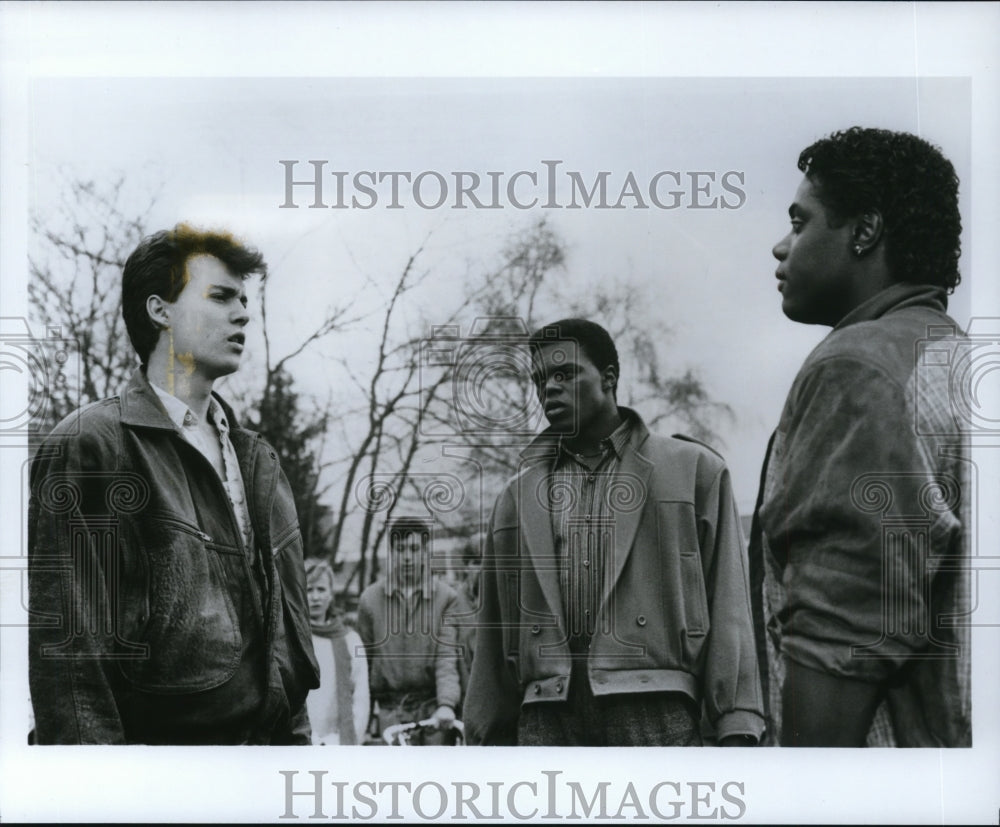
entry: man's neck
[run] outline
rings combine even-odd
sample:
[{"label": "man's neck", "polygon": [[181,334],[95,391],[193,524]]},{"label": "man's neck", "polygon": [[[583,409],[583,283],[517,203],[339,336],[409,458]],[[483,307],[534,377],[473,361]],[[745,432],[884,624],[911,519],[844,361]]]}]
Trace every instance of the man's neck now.
[{"label": "man's neck", "polygon": [[205,378],[197,371],[190,372],[175,359],[168,361],[167,357],[156,349],[150,355],[146,370],[148,380],[185,403],[201,422],[206,421],[214,382]]},{"label": "man's neck", "polygon": [[601,449],[601,443],[615,431],[621,424],[623,419],[616,405],[608,408],[606,412],[592,423],[586,430],[575,436],[566,438],[565,442],[567,449],[584,456],[598,454]]}]

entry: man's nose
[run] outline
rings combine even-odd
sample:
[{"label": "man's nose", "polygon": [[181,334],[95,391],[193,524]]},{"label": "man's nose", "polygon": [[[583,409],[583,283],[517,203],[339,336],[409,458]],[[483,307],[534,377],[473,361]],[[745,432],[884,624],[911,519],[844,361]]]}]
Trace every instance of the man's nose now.
[{"label": "man's nose", "polygon": [[233,322],[242,327],[249,323],[250,317],[248,309],[240,303],[237,309],[233,315]]},{"label": "man's nose", "polygon": [[788,234],[772,247],[772,255],[779,261],[784,261],[788,253]]}]

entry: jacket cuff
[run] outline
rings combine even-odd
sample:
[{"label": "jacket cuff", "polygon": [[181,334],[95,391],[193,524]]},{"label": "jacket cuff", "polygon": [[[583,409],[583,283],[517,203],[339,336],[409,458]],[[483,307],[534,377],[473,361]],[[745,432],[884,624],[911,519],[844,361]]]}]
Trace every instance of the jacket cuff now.
[{"label": "jacket cuff", "polygon": [[717,738],[720,740],[728,736],[745,735],[753,738],[759,743],[765,728],[765,722],[763,717],[755,712],[744,710],[737,710],[723,714],[716,723]]}]

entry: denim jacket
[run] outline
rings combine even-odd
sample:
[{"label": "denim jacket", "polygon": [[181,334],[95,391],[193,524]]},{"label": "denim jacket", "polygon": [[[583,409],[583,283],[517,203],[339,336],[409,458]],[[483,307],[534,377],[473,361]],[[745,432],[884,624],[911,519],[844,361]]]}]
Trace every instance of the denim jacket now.
[{"label": "denim jacket", "polygon": [[292,494],[273,449],[256,433],[240,428],[222,399],[243,478],[256,543],[252,553],[245,549],[227,494],[211,464],[175,430],[141,370],[136,372],[121,395],[88,405],[69,416],[46,439],[32,463],[29,514],[29,675],[38,743],[308,744],[310,733],[304,698],[319,683],[308,618],[301,539]]}]

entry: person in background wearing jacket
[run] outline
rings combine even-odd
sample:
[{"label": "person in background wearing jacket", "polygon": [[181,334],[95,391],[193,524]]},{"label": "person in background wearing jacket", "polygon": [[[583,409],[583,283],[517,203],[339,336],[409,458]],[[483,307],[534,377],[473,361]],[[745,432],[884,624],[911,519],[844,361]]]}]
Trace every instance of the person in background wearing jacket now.
[{"label": "person in background wearing jacket", "polygon": [[946,312],[948,295],[958,283],[961,226],[956,171],[936,147],[911,134],[853,127],[803,149],[797,163],[804,175],[789,209],[791,229],[773,248],[783,313],[792,321],[834,328],[807,358],[792,385],[766,458],[750,550],[757,634],[769,704],[770,734],[788,746],[967,746],[971,744],[968,615],[970,607],[967,536],[970,499],[963,429],[952,394],[961,395],[961,355],[968,342]]},{"label": "person in background wearing jacket", "polygon": [[393,519],[388,529],[389,557],[386,576],[366,588],[360,597],[358,611],[358,629],[368,655],[371,696],[377,704],[377,735],[381,736],[389,726],[431,719],[439,731],[429,734],[426,745],[447,744],[461,699],[457,626],[447,617],[459,611],[455,590],[431,573],[431,523],[423,518],[406,516]]},{"label": "person in background wearing jacket", "polygon": [[463,714],[470,743],[551,746],[674,746],[702,744],[703,715],[720,745],[755,745],[764,728],[762,699],[753,640],[745,553],[728,471],[717,453],[688,439],[652,436],[637,413],[616,403],[620,364],[613,341],[604,328],[583,319],[565,319],[543,327],[530,337],[533,380],[550,426],[522,455],[522,468],[499,495],[489,525],[482,569],[476,650]]},{"label": "person in background wearing jacket", "polygon": [[120,395],[85,406],[62,421],[41,446],[31,466],[29,516],[29,678],[38,744],[310,744],[306,696],[319,680],[309,629],[301,541],[292,493],[272,449],[254,432],[241,428],[232,409],[213,391],[215,381],[239,369],[249,320],[244,279],[267,270],[260,253],[225,234],[181,226],[145,238],[124,264],[121,306],[126,329],[141,363]]},{"label": "person in background wearing jacket", "polygon": [[307,590],[314,649],[320,670],[320,686],[309,693],[307,704],[313,735],[313,745],[353,745],[362,743],[368,725],[369,705],[368,667],[360,635],[346,626],[334,605],[334,571],[327,561],[309,557],[305,562]]}]

